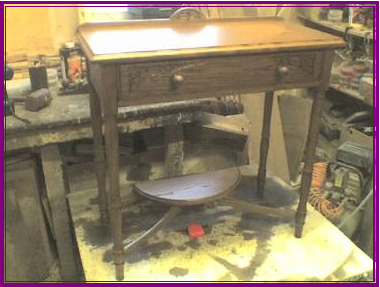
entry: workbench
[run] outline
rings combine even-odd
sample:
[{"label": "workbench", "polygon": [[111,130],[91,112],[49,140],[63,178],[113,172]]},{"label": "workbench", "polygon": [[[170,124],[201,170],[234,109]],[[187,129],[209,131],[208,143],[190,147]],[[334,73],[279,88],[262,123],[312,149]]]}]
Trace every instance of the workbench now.
[{"label": "workbench", "polygon": [[[128,281],[309,281],[364,280],[371,280],[373,261],[332,224],[308,204],[308,217],[302,241],[293,237],[293,221],[275,219],[260,215],[243,215],[230,208],[213,207],[184,210],[175,221],[139,248],[126,255],[128,266]],[[85,278],[88,281],[114,281],[114,266],[112,260],[112,237],[102,233],[97,201],[96,179],[75,172],[76,180],[70,184],[74,192],[69,195],[69,204]],[[132,173],[133,167],[123,168],[121,176],[121,197],[124,203],[123,217],[129,220],[124,223],[123,237],[125,245],[137,237],[158,220],[165,211],[165,207],[146,200],[128,200],[133,182],[126,180],[128,174]],[[275,177],[269,176],[266,188],[266,204],[281,208],[289,206],[296,209],[297,193]],[[258,201],[257,195],[251,191],[256,191],[256,167],[246,166],[241,168],[243,178],[236,192],[238,198],[250,201]],[[151,166],[151,180],[163,176],[163,168],[162,162],[155,160],[152,152],[148,153],[140,160],[141,166]],[[190,239],[187,230],[188,225],[194,222],[201,224],[205,231],[205,236],[198,239]],[[207,171],[208,151],[197,153],[197,162],[204,161],[196,167],[198,172]],[[193,172],[194,160],[191,155],[184,163],[184,174]],[[225,164],[232,164],[231,160],[224,160]],[[136,172],[145,173],[142,169]]]},{"label": "workbench", "polygon": [[[20,117],[28,120],[32,123],[27,124],[11,116],[6,117],[6,148],[7,157],[15,153],[34,151],[41,156],[42,167],[46,188],[46,200],[48,205],[45,209],[52,232],[57,245],[61,275],[64,280],[77,280],[79,267],[77,263],[75,240],[72,235],[71,217],[68,210],[66,194],[68,190],[63,168],[63,162],[58,148],[58,144],[75,140],[83,139],[92,137],[92,131],[90,117],[89,94],[70,96],[60,96],[54,95],[50,106],[38,112],[27,112],[21,103],[16,105],[16,114]],[[203,100],[196,100],[119,109],[118,126],[120,132],[132,132],[149,128],[170,126],[174,124],[194,123],[200,109],[215,101],[214,99],[205,99]]]},{"label": "workbench", "polygon": [[[89,101],[89,94],[69,96],[54,96],[50,106],[38,112],[30,112],[25,109],[22,104],[16,104],[16,114],[20,117],[29,120],[32,124],[27,124],[11,116],[6,117],[6,149],[7,153],[17,150],[34,148],[38,148],[49,144],[66,142],[79,139],[92,137],[91,123]],[[181,124],[194,122],[196,116],[202,106],[207,106],[216,99],[206,99],[149,105],[136,107],[120,108],[118,114],[119,132],[132,132],[148,128],[156,127],[160,127],[172,124]]]}]

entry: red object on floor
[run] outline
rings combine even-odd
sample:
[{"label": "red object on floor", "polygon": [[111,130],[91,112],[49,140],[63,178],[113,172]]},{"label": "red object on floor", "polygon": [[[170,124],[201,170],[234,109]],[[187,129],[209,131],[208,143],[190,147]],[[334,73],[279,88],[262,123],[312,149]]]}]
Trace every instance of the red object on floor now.
[{"label": "red object on floor", "polygon": [[203,227],[199,224],[195,223],[191,223],[188,228],[188,233],[190,237],[190,238],[194,239],[196,238],[203,237],[204,235],[204,231]]}]

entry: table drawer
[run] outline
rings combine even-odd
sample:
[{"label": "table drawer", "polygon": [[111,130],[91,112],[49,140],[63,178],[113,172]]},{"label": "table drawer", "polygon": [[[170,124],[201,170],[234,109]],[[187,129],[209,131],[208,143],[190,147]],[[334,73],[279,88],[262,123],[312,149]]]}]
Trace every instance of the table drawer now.
[{"label": "table drawer", "polygon": [[250,55],[208,58],[202,59],[158,62],[139,64],[122,65],[119,70],[120,86],[119,102],[132,105],[152,103],[228,95],[229,94],[255,92],[279,89],[286,89],[298,87],[305,87],[317,84],[320,79],[323,61],[321,51],[320,52],[289,53],[260,55]]}]

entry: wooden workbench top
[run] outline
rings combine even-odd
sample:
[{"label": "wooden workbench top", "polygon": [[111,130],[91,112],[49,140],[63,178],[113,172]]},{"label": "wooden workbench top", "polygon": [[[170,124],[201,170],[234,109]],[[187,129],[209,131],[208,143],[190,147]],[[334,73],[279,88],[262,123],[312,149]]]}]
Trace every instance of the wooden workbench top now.
[{"label": "wooden workbench top", "polygon": [[[304,234],[300,240],[294,237],[293,220],[285,220],[275,219],[261,215],[243,215],[227,207],[218,207],[196,208],[185,210],[163,230],[126,256],[128,267],[125,272],[125,281],[291,281],[350,280],[372,270],[373,261],[330,222],[309,205]],[[112,258],[112,241],[110,237],[102,235],[99,223],[99,214],[95,191],[88,187],[95,187],[95,180],[73,171],[78,177],[72,185],[74,192],[69,195],[69,203],[81,260],[86,281],[98,281],[115,280]],[[133,204],[125,205],[123,216],[123,239],[128,243],[157,222],[168,208],[146,200],[140,200]],[[152,160],[153,156],[149,153],[140,158],[136,158],[137,164],[123,168],[121,174],[123,199],[131,198],[129,184],[133,183],[132,174],[141,174],[148,166],[150,173],[145,174],[152,180],[163,176],[162,162]],[[273,178],[268,178],[265,201],[267,205],[280,208],[294,206],[298,196],[286,186]],[[201,146],[193,147],[187,151],[187,158],[184,162],[184,173],[202,172],[211,166],[207,161],[220,151],[210,151]],[[242,167],[242,180],[235,194],[240,200],[256,201],[255,168]],[[193,222],[201,224],[205,230],[205,236],[196,240],[191,240],[185,229]],[[232,162],[221,159],[217,164],[221,165]]]},{"label": "wooden workbench top", "polygon": [[[22,104],[16,105],[16,114],[20,117],[29,120],[32,124],[27,124],[11,116],[5,117],[6,127],[6,134],[7,138],[20,133],[55,129],[57,133],[59,128],[71,125],[71,126],[86,124],[90,125],[90,112],[88,94],[69,96],[54,96],[50,106],[37,112],[31,112],[26,110]],[[205,99],[203,100],[194,100],[178,102],[139,106],[119,108],[118,117],[120,121],[128,119],[136,119],[157,114],[174,113],[181,111],[187,111],[198,110],[204,104],[210,103],[214,99]]]},{"label": "wooden workbench top", "polygon": [[90,61],[96,62],[119,61],[131,61],[162,58],[189,57],[194,56],[245,53],[256,53],[260,52],[335,48],[344,47],[344,43],[341,38],[276,18],[252,19],[243,18],[241,19],[210,19],[191,22],[182,22],[167,20],[131,21],[104,23],[88,23],[79,27],[78,36],[86,54]]}]

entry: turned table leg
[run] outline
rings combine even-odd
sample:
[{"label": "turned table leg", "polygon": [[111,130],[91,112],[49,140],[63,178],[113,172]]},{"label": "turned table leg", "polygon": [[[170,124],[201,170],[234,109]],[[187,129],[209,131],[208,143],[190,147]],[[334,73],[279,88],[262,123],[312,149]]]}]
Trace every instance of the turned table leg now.
[{"label": "turned table leg", "polygon": [[305,221],[306,214],[306,210],[309,192],[311,183],[313,166],[316,147],[318,139],[319,129],[319,123],[321,115],[323,102],[325,93],[323,89],[317,89],[314,91],[314,97],[310,119],[309,128],[306,147],[304,157],[305,164],[304,165],[299,193],[300,193],[300,198],[295,218],[295,237],[299,238],[302,236],[302,232]]},{"label": "turned table leg", "polygon": [[124,280],[124,250],[122,234],[122,206],[120,194],[119,175],[119,140],[117,124],[117,114],[118,110],[117,103],[117,85],[118,80],[116,67],[113,65],[103,65],[100,74],[101,82],[99,96],[101,100],[101,104],[104,116],[104,132],[106,152],[106,158],[110,192],[109,193],[109,206],[111,218],[111,226],[113,238],[113,253],[115,268],[116,280]]},{"label": "turned table leg", "polygon": [[105,171],[105,159],[103,147],[102,132],[102,117],[101,112],[100,101],[96,92],[91,84],[89,85],[90,97],[90,103],[91,119],[93,135],[94,149],[94,159],[96,172],[96,176],[98,187],[98,196],[100,217],[102,226],[105,232],[108,228],[108,202],[106,190]]},{"label": "turned table leg", "polygon": [[111,213],[112,231],[114,242],[113,250],[116,278],[118,280],[123,280],[124,276],[124,250],[122,236],[122,210],[119,186],[119,155],[118,136],[116,114],[105,115],[104,123],[105,125],[105,138],[107,158],[107,167],[109,179],[110,191],[110,207]]},{"label": "turned table leg", "polygon": [[262,127],[260,147],[260,154],[258,174],[257,189],[258,196],[262,199],[264,196],[264,187],[266,179],[266,170],[267,158],[269,147],[270,128],[271,122],[272,107],[273,103],[274,91],[265,92],[264,111],[263,122]]}]

